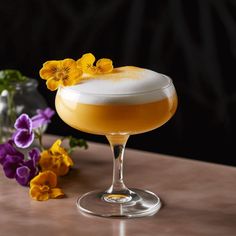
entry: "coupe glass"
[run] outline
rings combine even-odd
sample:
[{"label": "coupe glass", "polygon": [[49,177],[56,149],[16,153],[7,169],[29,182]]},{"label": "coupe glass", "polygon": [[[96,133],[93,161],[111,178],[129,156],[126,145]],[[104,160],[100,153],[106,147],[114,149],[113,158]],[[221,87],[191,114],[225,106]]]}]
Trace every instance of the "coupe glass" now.
[{"label": "coupe glass", "polygon": [[[166,82],[164,86],[154,90],[142,93],[120,94],[105,94],[85,93],[76,91],[68,87],[60,87],[56,96],[56,108],[57,112],[63,121],[74,128],[86,132],[106,136],[110,144],[113,154],[113,177],[111,186],[106,190],[96,190],[85,194],[77,200],[77,206],[82,212],[99,216],[110,217],[135,217],[151,215],[157,212],[161,206],[160,198],[148,190],[132,189],[127,188],[123,179],[123,161],[125,146],[130,135],[138,134],[153,130],[161,126],[169,120],[175,112],[177,107],[177,97],[175,89],[171,79],[165,75],[161,75]],[[88,102],[97,98],[100,101],[109,99],[109,103],[95,104]]]}]

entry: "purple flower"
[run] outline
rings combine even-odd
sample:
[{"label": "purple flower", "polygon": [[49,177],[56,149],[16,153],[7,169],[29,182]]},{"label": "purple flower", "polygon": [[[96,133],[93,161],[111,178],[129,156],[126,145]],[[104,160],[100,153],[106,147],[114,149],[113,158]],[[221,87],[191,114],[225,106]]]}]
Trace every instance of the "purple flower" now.
[{"label": "purple flower", "polygon": [[29,156],[32,161],[33,165],[36,166],[39,161],[40,157],[40,152],[38,148],[34,148],[28,152]]},{"label": "purple flower", "polygon": [[56,112],[52,110],[52,109],[48,107],[49,108],[43,109],[45,110],[39,109],[37,111],[37,115],[36,115],[31,118],[33,126],[34,129],[46,124],[50,123],[51,119],[51,118],[55,113]]},{"label": "purple flower", "polygon": [[25,148],[29,147],[32,143],[34,139],[34,133],[32,129],[33,128],[32,121],[27,114],[21,114],[17,119],[14,125],[16,131],[13,135],[13,140],[17,147],[21,148]]},{"label": "purple flower", "polygon": [[15,178],[16,174],[16,171],[19,166],[20,168],[20,164],[23,162],[23,158],[20,156],[11,156],[7,155],[6,158],[6,159],[3,165],[3,169],[5,173],[5,175],[9,178]]},{"label": "purple flower", "polygon": [[8,178],[15,178],[19,184],[24,185],[22,186],[27,186],[32,178],[37,175],[39,170],[38,169],[37,164],[39,160],[40,156],[40,152],[37,148],[33,148],[28,154],[29,154],[28,160],[24,160],[22,157],[23,154],[19,156],[16,155],[14,156],[7,155],[4,162],[3,167],[5,174]]},{"label": "purple flower", "polygon": [[29,159],[23,162],[19,168],[17,168],[15,177],[18,183],[24,186],[27,186],[32,178],[36,176],[38,174],[39,170],[37,166],[38,162],[40,158],[40,153],[38,149],[37,148],[33,148],[28,154],[29,154]]},{"label": "purple flower", "polygon": [[5,162],[7,157],[9,158],[10,157],[16,156],[20,157],[23,161],[24,155],[17,150],[15,148],[13,145],[13,140],[9,140],[9,141],[3,144],[0,144],[0,164],[2,164],[2,166]]}]

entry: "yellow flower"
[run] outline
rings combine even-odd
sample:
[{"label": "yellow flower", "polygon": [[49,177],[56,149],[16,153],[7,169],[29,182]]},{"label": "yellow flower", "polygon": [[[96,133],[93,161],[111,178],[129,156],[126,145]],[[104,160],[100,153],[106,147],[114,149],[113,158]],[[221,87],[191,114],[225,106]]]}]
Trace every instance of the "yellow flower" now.
[{"label": "yellow flower", "polygon": [[50,61],[48,61],[43,64],[43,68],[41,69],[39,73],[41,78],[47,81],[46,84],[48,88],[52,91],[56,90],[57,89],[59,85],[64,86],[69,86],[73,85],[77,83],[81,80],[82,72],[82,70],[78,67],[77,66],[76,62],[72,59],[63,59],[65,60],[61,60],[57,61],[56,60]]},{"label": "yellow flower", "polygon": [[103,58],[99,60],[96,62],[96,66],[94,66],[95,58],[93,54],[91,53],[85,53],[81,58],[77,60],[77,64],[78,68],[81,68],[83,72],[90,74],[97,74],[108,73],[112,71],[113,69],[112,61],[109,59]]},{"label": "yellow flower", "polygon": [[77,64],[78,68],[81,68],[83,72],[91,74],[95,74],[96,72],[96,67],[93,65],[95,61],[95,58],[93,54],[91,53],[87,53],[85,54],[81,57],[81,58],[77,60]]},{"label": "yellow flower", "polygon": [[113,69],[112,61],[110,59],[102,58],[103,59],[99,59],[96,64],[97,69],[97,73],[108,73],[112,71]]},{"label": "yellow flower", "polygon": [[40,201],[44,201],[49,199],[50,198],[59,198],[63,196],[64,196],[64,194],[60,188],[56,188],[57,182],[57,177],[55,173],[51,171],[47,171],[39,173],[37,176],[35,176],[30,182],[30,189],[29,193],[32,199]]},{"label": "yellow flower", "polygon": [[42,170],[42,171],[49,170],[53,171],[57,176],[62,176],[67,174],[69,170],[70,167],[73,166],[73,162],[72,160],[65,149],[60,146],[61,144],[61,140],[59,139],[54,142],[54,143],[51,147],[51,148],[42,152],[40,156],[39,164]]}]

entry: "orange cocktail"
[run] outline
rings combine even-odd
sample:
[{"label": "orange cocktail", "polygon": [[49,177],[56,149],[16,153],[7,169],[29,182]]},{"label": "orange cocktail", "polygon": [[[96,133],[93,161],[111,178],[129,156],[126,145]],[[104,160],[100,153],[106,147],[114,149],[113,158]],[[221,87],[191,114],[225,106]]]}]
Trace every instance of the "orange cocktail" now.
[{"label": "orange cocktail", "polygon": [[172,117],[177,107],[177,99],[176,94],[160,100],[141,104],[86,104],[79,101],[70,101],[70,99],[63,98],[59,92],[56,98],[56,105],[57,111],[65,122],[74,128],[88,133],[104,135],[115,134],[136,134],[146,132],[159,127]]},{"label": "orange cocktail", "polygon": [[126,141],[130,135],[146,132],[158,128],[169,120],[175,113],[177,106],[177,95],[172,80],[168,77],[150,70],[127,66],[114,69],[111,73],[99,75],[97,74],[88,78],[85,75],[81,83],[71,86],[59,88],[56,97],[55,105],[58,113],[62,120],[75,129],[94,134],[105,135],[110,143],[114,155],[113,164],[113,181],[111,187],[105,191],[93,191],[84,195],[78,199],[77,205],[83,212],[101,216],[112,216],[133,217],[149,215],[158,211],[161,205],[159,197],[149,191],[136,189],[128,189],[123,182],[123,157]]}]

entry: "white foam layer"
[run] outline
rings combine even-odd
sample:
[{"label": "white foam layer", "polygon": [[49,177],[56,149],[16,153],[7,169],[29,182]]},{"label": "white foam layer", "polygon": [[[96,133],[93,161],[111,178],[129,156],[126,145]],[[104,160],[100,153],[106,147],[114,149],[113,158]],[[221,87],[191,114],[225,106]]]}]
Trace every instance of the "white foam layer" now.
[{"label": "white foam layer", "polygon": [[175,90],[170,78],[164,75],[147,69],[143,69],[136,67],[127,66],[114,69],[112,73],[94,76],[89,78],[85,74],[84,80],[80,83],[76,85],[68,87],[60,88],[57,94],[63,98],[72,102],[76,102],[88,104],[138,104],[161,100],[168,97],[172,96],[174,94]]}]

